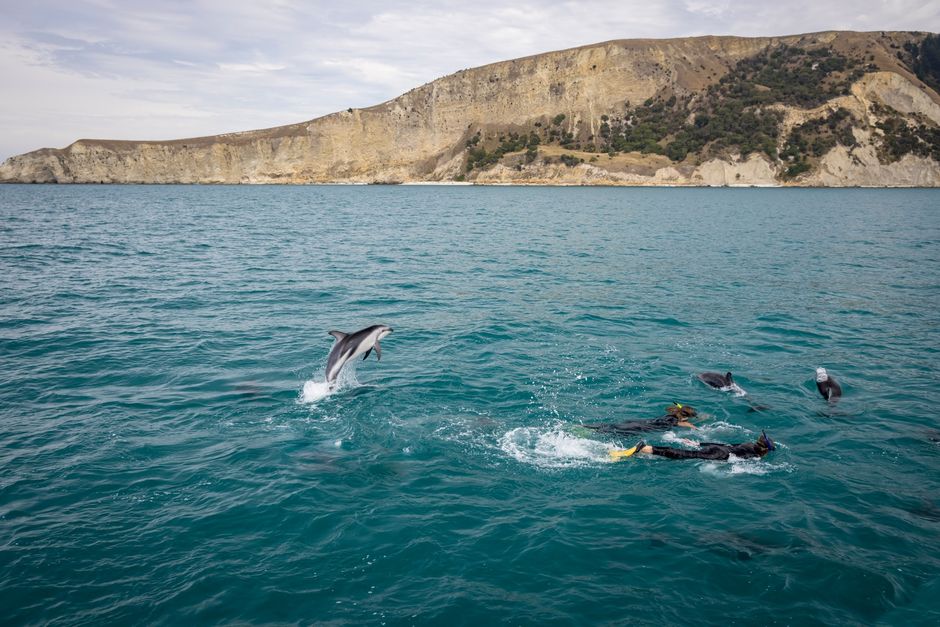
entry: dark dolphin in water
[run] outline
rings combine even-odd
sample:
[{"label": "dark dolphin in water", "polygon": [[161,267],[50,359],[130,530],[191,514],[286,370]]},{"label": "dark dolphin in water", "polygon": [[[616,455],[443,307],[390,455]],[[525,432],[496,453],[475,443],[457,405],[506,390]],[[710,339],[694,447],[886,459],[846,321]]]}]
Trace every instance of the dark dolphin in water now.
[{"label": "dark dolphin in water", "polygon": [[828,373],[825,368],[820,367],[816,369],[816,382],[817,388],[822,396],[829,402],[835,402],[842,396],[842,390],[840,385]]},{"label": "dark dolphin in water", "polygon": [[386,325],[374,325],[350,334],[334,330],[328,332],[337,339],[329,353],[326,370],[327,383],[332,387],[345,364],[364,353],[364,361],[374,348],[378,361],[381,357],[381,348],[378,342],[394,330]]},{"label": "dark dolphin in water", "polygon": [[715,372],[704,372],[697,375],[698,379],[710,387],[724,391],[731,391],[740,396],[747,394],[742,388],[735,383],[732,377],[732,373],[728,371],[725,375]]},{"label": "dark dolphin in water", "polygon": [[714,388],[719,389],[729,387],[733,384],[732,372],[728,372],[723,375],[716,372],[704,372],[697,375],[697,378],[707,385]]}]

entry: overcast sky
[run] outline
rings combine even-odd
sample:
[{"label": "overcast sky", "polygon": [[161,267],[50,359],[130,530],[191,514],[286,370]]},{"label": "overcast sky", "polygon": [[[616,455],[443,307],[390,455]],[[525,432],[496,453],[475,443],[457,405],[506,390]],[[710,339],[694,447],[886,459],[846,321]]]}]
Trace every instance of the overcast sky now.
[{"label": "overcast sky", "polygon": [[833,29],[940,31],[940,0],[814,0],[733,2],[729,0],[593,0],[577,1],[447,0],[400,2],[389,1],[213,0],[2,0],[0,7],[0,159],[42,147],[64,147],[78,138],[169,139],[267,127],[302,121],[342,109],[375,105],[417,86],[461,69],[522,56],[620,38],[660,38],[716,34],[749,36],[793,34]]}]

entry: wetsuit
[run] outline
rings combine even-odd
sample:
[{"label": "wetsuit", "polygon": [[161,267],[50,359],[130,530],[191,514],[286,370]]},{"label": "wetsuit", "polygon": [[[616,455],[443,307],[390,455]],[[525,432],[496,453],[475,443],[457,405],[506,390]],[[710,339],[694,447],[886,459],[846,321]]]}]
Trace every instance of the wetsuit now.
[{"label": "wetsuit", "polygon": [[718,443],[702,443],[698,445],[698,449],[691,450],[657,446],[652,446],[652,454],[674,459],[694,459],[727,460],[732,455],[741,458],[752,458],[764,456],[768,451],[768,447],[758,442],[749,442],[733,445]]},{"label": "wetsuit", "polygon": [[606,423],[588,424],[580,425],[585,428],[594,430],[600,433],[607,433],[621,435],[630,435],[652,431],[666,431],[678,425],[680,418],[674,415],[665,415],[651,420],[637,421],[632,421],[620,423]]}]

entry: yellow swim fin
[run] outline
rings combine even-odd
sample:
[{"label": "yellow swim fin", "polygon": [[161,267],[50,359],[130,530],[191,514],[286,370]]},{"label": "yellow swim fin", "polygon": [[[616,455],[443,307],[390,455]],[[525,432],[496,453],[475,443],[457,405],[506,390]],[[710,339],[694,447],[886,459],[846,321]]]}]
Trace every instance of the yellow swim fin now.
[{"label": "yellow swim fin", "polygon": [[612,461],[617,461],[633,456],[636,452],[638,448],[636,445],[628,449],[613,449],[608,451],[610,457]]}]

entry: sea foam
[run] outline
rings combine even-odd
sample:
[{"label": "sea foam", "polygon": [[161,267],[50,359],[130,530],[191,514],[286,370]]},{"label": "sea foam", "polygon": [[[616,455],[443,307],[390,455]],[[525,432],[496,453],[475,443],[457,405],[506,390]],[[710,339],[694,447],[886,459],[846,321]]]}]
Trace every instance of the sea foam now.
[{"label": "sea foam", "polygon": [[335,392],[326,381],[319,381],[311,380],[304,383],[300,396],[300,402],[309,404],[317,402]]},{"label": "sea foam", "polygon": [[520,427],[509,431],[500,438],[499,445],[502,451],[521,462],[545,468],[559,468],[576,467],[610,462],[609,452],[613,446],[594,440],[577,437],[558,428]]}]

